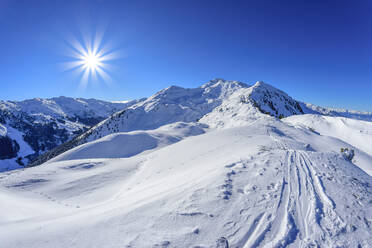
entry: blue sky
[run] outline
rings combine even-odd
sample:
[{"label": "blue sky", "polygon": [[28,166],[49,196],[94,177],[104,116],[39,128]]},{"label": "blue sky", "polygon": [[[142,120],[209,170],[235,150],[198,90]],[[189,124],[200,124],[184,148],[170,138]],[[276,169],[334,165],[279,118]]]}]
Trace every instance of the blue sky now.
[{"label": "blue sky", "polygon": [[[169,1],[114,1],[104,0],[77,1],[0,0],[0,100],[18,100],[36,97],[70,96],[75,97],[91,97],[110,100],[122,100],[149,96],[157,91],[170,85],[179,85],[185,87],[196,87],[214,78],[221,78],[249,83],[261,80],[283,90],[296,99],[324,106],[372,111],[372,17],[372,1],[357,0],[353,1],[334,0],[290,1],[263,0],[259,1],[206,1],[177,0]],[[109,62],[112,82],[109,86],[101,79],[89,81],[85,91],[78,87],[82,77],[73,71],[64,71],[62,66],[72,54],[67,44],[74,37],[79,40],[98,31],[105,30],[103,43],[122,56]]]}]

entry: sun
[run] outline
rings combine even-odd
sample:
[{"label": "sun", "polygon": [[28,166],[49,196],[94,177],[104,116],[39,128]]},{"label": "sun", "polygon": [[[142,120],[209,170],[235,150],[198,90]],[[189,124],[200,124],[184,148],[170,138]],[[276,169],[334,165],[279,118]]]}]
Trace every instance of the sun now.
[{"label": "sun", "polygon": [[85,89],[89,82],[94,82],[101,81],[109,85],[112,81],[112,80],[108,73],[112,67],[110,61],[121,58],[117,49],[113,49],[108,44],[112,43],[102,43],[104,31],[100,35],[98,31],[95,37],[91,36],[81,37],[71,36],[66,42],[68,50],[68,57],[74,59],[63,63],[62,63],[65,71],[71,71],[76,72],[81,78],[79,88]]},{"label": "sun", "polygon": [[82,57],[82,60],[84,64],[84,67],[90,70],[94,70],[95,71],[100,66],[102,66],[102,64],[100,60],[100,57],[96,54],[94,54],[91,52]]}]

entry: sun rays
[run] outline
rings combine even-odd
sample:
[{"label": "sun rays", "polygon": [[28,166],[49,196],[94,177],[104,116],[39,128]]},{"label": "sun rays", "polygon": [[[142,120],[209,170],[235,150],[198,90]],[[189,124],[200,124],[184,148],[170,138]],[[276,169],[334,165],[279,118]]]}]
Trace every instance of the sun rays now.
[{"label": "sun rays", "polygon": [[119,52],[117,49],[113,49],[108,43],[103,42],[104,32],[100,33],[97,33],[93,36],[83,36],[79,40],[77,36],[71,36],[67,42],[68,52],[67,56],[71,59],[68,61],[63,63],[63,67],[65,71],[71,71],[77,74],[80,79],[79,88],[84,90],[90,82],[95,83],[93,82],[102,81],[109,85],[112,80],[109,74],[109,72],[112,66],[109,64],[111,60],[119,59]]}]

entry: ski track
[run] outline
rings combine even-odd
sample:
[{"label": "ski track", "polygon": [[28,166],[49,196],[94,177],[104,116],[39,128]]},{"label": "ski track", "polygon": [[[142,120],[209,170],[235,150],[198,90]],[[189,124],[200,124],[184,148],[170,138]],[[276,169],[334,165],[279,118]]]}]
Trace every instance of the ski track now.
[{"label": "ski track", "polygon": [[248,248],[249,247],[263,247],[267,248],[276,247],[285,247],[289,246],[298,247],[319,247],[320,241],[326,240],[328,245],[333,246],[332,238],[345,231],[345,225],[342,219],[335,211],[336,206],[334,202],[327,194],[325,190],[321,179],[317,174],[315,165],[306,151],[288,149],[286,144],[278,140],[269,133],[277,145],[277,149],[285,150],[283,169],[284,172],[279,196],[277,206],[272,216],[266,212],[258,214],[252,222],[247,232],[236,245],[236,247]]}]

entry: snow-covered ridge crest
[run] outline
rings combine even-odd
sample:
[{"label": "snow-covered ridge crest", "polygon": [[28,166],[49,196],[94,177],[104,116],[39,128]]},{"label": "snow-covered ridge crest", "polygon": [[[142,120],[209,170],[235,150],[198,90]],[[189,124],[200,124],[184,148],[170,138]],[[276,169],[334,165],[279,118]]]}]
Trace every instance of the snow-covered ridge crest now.
[{"label": "snow-covered ridge crest", "polygon": [[221,104],[223,100],[227,98],[241,88],[249,87],[246,84],[235,81],[227,81],[220,79],[215,79],[197,88],[184,88],[176,86],[171,86],[158,92],[144,101],[138,103],[126,109],[115,114],[97,125],[84,135],[85,140],[90,141],[104,136],[113,132],[124,132],[136,130],[149,130],[157,128],[163,125],[179,121],[184,122],[193,122],[197,121],[205,115]]}]

